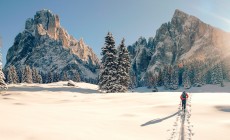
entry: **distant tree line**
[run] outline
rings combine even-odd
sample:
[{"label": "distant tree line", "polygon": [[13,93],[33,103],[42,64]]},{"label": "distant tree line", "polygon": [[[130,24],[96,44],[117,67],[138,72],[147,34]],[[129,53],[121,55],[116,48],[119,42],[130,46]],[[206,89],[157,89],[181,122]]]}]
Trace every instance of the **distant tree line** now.
[{"label": "distant tree line", "polygon": [[[217,61],[220,59],[213,59],[215,58],[207,60],[204,61],[196,59],[190,61],[182,62],[178,64],[172,65],[164,65],[163,69],[160,69],[158,73],[154,73],[150,71],[146,72],[144,79],[145,83],[145,85],[149,88],[164,86],[165,89],[175,90],[179,88],[181,86],[185,88],[186,89],[188,89],[192,87],[200,87],[206,84],[221,84],[219,85],[223,87],[224,85],[223,81],[226,74],[226,73],[223,68],[223,65],[221,61]],[[134,76],[130,76],[134,79],[136,79],[134,74]]]},{"label": "distant tree line", "polygon": [[[49,83],[61,81],[74,80],[72,81],[78,82],[82,81],[79,73],[77,72],[76,72],[70,76],[67,72],[58,73],[49,71],[48,73],[44,73],[40,71],[39,71],[35,68],[29,68],[31,67],[27,65],[22,69],[16,69],[14,65],[10,65],[5,71],[6,79],[5,78],[6,83],[12,84],[21,83]],[[96,83],[98,81],[91,79],[86,79],[90,82],[92,82]],[[85,79],[84,79],[82,80],[87,80]]]}]

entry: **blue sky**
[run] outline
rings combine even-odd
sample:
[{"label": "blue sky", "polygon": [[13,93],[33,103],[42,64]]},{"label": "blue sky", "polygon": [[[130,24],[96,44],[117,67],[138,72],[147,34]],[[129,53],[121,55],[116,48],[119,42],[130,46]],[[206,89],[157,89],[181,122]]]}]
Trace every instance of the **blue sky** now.
[{"label": "blue sky", "polygon": [[101,48],[104,44],[104,38],[109,30],[115,36],[116,45],[119,45],[122,38],[125,37],[127,46],[132,44],[141,36],[148,38],[149,37],[154,37],[156,31],[162,24],[171,20],[175,9],[179,9],[191,15],[193,15],[199,18],[206,23],[224,30],[230,32],[230,0],[0,0],[0,34],[3,44],[2,50],[3,60],[3,64],[5,64],[7,50],[12,46],[16,35],[24,30],[26,19],[34,16],[37,10],[48,9],[59,16],[62,28],[63,27],[72,35],[77,39],[83,38],[86,43],[93,49],[96,54],[100,57]]}]

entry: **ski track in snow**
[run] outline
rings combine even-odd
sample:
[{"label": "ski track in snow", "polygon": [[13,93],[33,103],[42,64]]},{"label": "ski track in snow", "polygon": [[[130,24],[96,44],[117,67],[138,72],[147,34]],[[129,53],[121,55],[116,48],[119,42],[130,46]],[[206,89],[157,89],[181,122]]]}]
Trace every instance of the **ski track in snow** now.
[{"label": "ski track in snow", "polygon": [[171,133],[168,140],[191,140],[194,133],[192,132],[192,128],[193,126],[190,121],[191,113],[192,109],[191,108],[191,103],[192,95],[190,92],[189,97],[189,99],[187,101],[186,110],[185,114],[183,113],[181,105],[182,103],[181,101],[179,105],[178,106],[178,114],[174,123],[173,122],[173,127],[170,132],[172,132]]}]

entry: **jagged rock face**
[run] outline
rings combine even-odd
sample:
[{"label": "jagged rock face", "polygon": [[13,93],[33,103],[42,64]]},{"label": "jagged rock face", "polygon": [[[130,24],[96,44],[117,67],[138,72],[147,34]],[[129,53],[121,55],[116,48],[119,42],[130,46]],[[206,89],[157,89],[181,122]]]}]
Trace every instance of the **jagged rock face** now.
[{"label": "jagged rock face", "polygon": [[[142,51],[133,51],[136,50],[142,50],[148,48],[146,54],[151,54],[151,56],[147,55],[143,59],[138,61],[143,62],[147,62],[146,63],[140,63],[138,67],[146,69],[140,74],[139,69],[133,69],[140,80],[144,80],[145,72],[150,71],[155,73],[159,72],[159,70],[163,68],[163,65],[175,65],[183,61],[191,60],[195,58],[203,60],[216,56],[223,56],[223,52],[229,51],[230,43],[228,40],[229,34],[216,28],[204,23],[197,18],[193,16],[187,14],[179,10],[176,10],[171,21],[162,25],[157,31],[155,37],[149,39],[148,43],[146,43],[141,46],[135,45],[135,42],[129,50],[131,55],[133,67],[137,64],[136,58],[141,55],[143,55]],[[225,58],[229,57],[230,55],[225,53]],[[147,68],[145,64],[148,63]],[[150,43],[152,45],[146,45]],[[146,60],[147,57],[150,60]],[[135,56],[134,52],[137,54]]]},{"label": "jagged rock face", "polygon": [[37,12],[34,18],[27,19],[25,26],[25,30],[17,35],[14,42],[13,46],[8,50],[7,57],[7,62],[5,66],[5,70],[9,65],[13,65],[20,69],[27,65],[33,67],[44,73],[48,73],[50,71],[61,74],[64,72],[67,72],[69,77],[73,76],[77,72],[81,74],[81,78],[92,79],[96,79],[98,74],[97,70],[100,64],[98,59],[91,48],[84,43],[83,39],[77,40],[66,32],[60,25],[59,17],[53,14],[48,10],[42,10]]},{"label": "jagged rock face", "polygon": [[128,49],[130,56],[130,57],[132,60],[132,68],[134,72],[138,75],[138,82],[143,76],[143,75],[146,71],[149,64],[150,58],[151,58],[151,54],[150,50],[152,49],[154,45],[153,44],[153,39],[150,38],[149,41],[149,43],[147,43],[146,39],[142,37],[140,37],[133,45],[129,46],[128,45]]}]

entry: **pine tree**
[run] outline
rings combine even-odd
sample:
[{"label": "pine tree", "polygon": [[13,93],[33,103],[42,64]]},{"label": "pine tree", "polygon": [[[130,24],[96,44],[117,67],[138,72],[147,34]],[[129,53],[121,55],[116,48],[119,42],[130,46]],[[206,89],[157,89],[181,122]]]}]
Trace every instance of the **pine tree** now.
[{"label": "pine tree", "polygon": [[131,67],[129,55],[128,51],[124,43],[124,41],[126,40],[122,39],[121,43],[118,48],[118,58],[117,75],[117,80],[118,88],[118,92],[126,92],[128,89],[128,87],[130,83],[130,67]]},{"label": "pine tree", "polygon": [[[4,90],[7,90],[8,89],[7,85],[4,80],[5,80],[5,78],[4,74],[2,70],[2,54],[0,51],[0,88]],[[2,47],[2,41],[0,37],[0,50]]]},{"label": "pine tree", "polygon": [[218,69],[216,64],[212,69],[211,72],[211,83],[214,84],[219,84],[218,77]]},{"label": "pine tree", "polygon": [[33,76],[32,80],[33,78],[33,83],[42,83],[42,77],[37,70],[38,69],[32,68],[32,78]]},{"label": "pine tree", "polygon": [[6,78],[7,80],[6,79],[7,83],[12,84],[13,82],[12,72],[10,66],[8,69],[7,67],[7,73]]},{"label": "pine tree", "polygon": [[[76,73],[74,73],[73,77],[73,81],[78,82],[82,81],[81,80],[80,75],[77,71]],[[93,82],[91,78],[90,84],[91,83],[95,82],[94,81]]]},{"label": "pine tree", "polygon": [[52,83],[53,82],[53,78],[52,73],[53,72],[49,71],[47,77],[48,75],[47,79],[47,83]]},{"label": "pine tree", "polygon": [[42,79],[42,83],[46,83],[47,81],[47,75],[44,73],[40,71],[39,74],[41,75]]},{"label": "pine tree", "polygon": [[182,78],[182,82],[185,89],[187,89],[191,88],[191,84],[189,74],[189,70],[187,67],[183,73]]},{"label": "pine tree", "polygon": [[102,57],[102,61],[101,63],[102,65],[99,77],[99,89],[103,91],[105,91],[108,93],[115,92],[119,91],[116,89],[118,88],[117,83],[117,51],[115,47],[115,42],[113,37],[111,33],[109,32],[105,38],[105,45],[102,49],[102,54],[101,52]]},{"label": "pine tree", "polygon": [[32,71],[30,67],[27,65],[26,65],[22,73],[22,83],[33,83],[32,75]]},{"label": "pine tree", "polygon": [[221,83],[223,83],[223,72],[221,63],[218,63],[217,66],[217,79],[218,83],[222,85]]},{"label": "pine tree", "polygon": [[153,72],[147,71],[145,75],[145,77],[146,81],[145,79],[147,88],[152,88],[154,84],[155,80],[154,82],[155,78],[154,80],[154,75],[151,73]]},{"label": "pine tree", "polygon": [[4,80],[5,80],[5,78],[4,74],[2,70],[2,66],[0,66],[0,88],[4,90],[7,90],[8,89],[7,85]]},{"label": "pine tree", "polygon": [[32,79],[33,83],[37,83],[36,78],[36,70],[33,66],[32,71]]},{"label": "pine tree", "polygon": [[201,87],[202,85],[202,72],[201,67],[202,69],[200,62],[199,61],[195,61],[194,64],[194,82],[193,86],[197,87]]},{"label": "pine tree", "polygon": [[164,66],[163,73],[163,84],[165,88],[165,89],[169,89],[170,87],[172,75],[172,67],[170,66],[166,66],[168,65]]},{"label": "pine tree", "polygon": [[41,72],[37,72],[39,71],[36,72],[38,73],[36,79],[37,79],[37,83],[43,83]]},{"label": "pine tree", "polygon": [[170,89],[171,89],[175,90],[179,88],[179,78],[178,69],[176,66],[172,71],[171,76]]},{"label": "pine tree", "polygon": [[7,70],[7,83],[11,83],[9,84],[13,83],[16,84],[14,83],[19,83],[19,80],[18,75],[16,69],[14,65],[10,65],[8,69]]},{"label": "pine tree", "polygon": [[59,80],[59,74],[58,73],[54,73],[53,76],[53,82],[58,82]]},{"label": "pine tree", "polygon": [[137,87],[137,78],[134,71],[131,69],[130,74],[130,80],[131,78],[129,88],[131,89],[135,89],[133,88]]},{"label": "pine tree", "polygon": [[18,74],[14,65],[13,64],[10,68],[12,75],[13,83],[19,83],[19,81]]},{"label": "pine tree", "polygon": [[63,72],[62,81],[68,81],[67,72]]},{"label": "pine tree", "polygon": [[161,69],[160,69],[158,74],[157,77],[157,86],[163,86],[163,74]]}]

